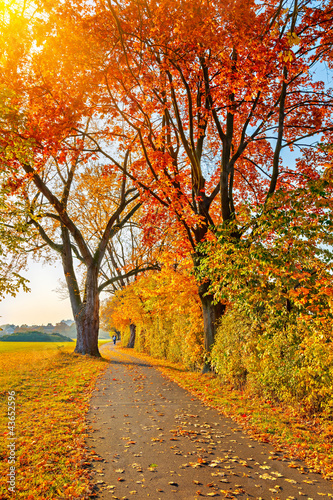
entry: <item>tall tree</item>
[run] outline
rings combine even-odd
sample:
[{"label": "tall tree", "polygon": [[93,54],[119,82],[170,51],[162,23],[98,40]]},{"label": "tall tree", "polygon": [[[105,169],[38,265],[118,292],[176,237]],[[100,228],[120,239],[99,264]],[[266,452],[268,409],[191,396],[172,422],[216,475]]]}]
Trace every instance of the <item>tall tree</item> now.
[{"label": "tall tree", "polygon": [[[320,156],[317,163],[309,161],[313,144],[332,130],[332,92],[316,77],[316,71],[332,49],[331,40],[326,33],[331,29],[332,2],[282,1],[265,2],[179,1],[115,2],[96,2],[92,13],[84,14],[71,10],[70,15],[75,17],[77,34],[89,33],[84,50],[89,55],[83,63],[100,83],[93,102],[99,102],[105,116],[120,119],[125,144],[131,144],[133,159],[128,174],[149,201],[151,208],[151,218],[147,217],[148,227],[153,225],[155,208],[160,204],[163,208],[161,216],[176,224],[183,235],[185,245],[192,254],[195,267],[199,266],[202,259],[198,244],[215,232],[221,223],[232,228],[231,234],[236,240],[242,237],[242,221],[239,215],[245,203],[262,208],[278,189],[291,190],[319,176]],[[209,280],[198,283],[205,328],[205,346],[208,352],[214,341],[217,319],[223,312],[224,304],[214,304]],[[99,142],[95,148],[111,158],[110,150]],[[109,120],[109,135],[119,133],[119,128],[111,128]],[[297,157],[293,163],[285,152],[289,150]]]},{"label": "tall tree", "polygon": [[[192,253],[195,267],[199,267],[203,257],[198,245],[203,240],[213,237],[220,224],[231,227],[231,238],[240,239],[243,231],[240,213],[246,203],[263,207],[279,187],[289,191],[318,176],[318,162],[309,162],[311,141],[326,140],[325,134],[332,130],[332,93],[315,75],[316,68],[332,53],[331,37],[327,35],[331,28],[332,6],[330,1],[304,1],[243,2],[172,0],[137,2],[133,0],[116,2],[100,0],[91,5],[78,2],[45,4],[45,14],[38,24],[38,42],[43,41],[34,55],[35,63],[43,60],[48,70],[43,77],[54,81],[54,60],[65,83],[57,91],[59,118],[55,121],[61,133],[68,123],[83,135],[83,115],[96,116],[99,130],[85,132],[93,144],[88,150],[103,154],[107,161],[118,166],[138,188],[149,209],[144,221],[148,229],[160,224],[169,224],[177,228],[182,239],[181,250]],[[215,304],[207,280],[198,283],[205,328],[205,346],[208,352],[214,341],[217,320],[224,310],[223,304]],[[130,152],[131,160],[126,170],[114,159],[114,139]],[[283,151],[294,150],[296,160],[292,166]],[[72,110],[65,124],[62,119],[64,107]]]},{"label": "tall tree", "polygon": [[[130,159],[129,151],[122,150],[117,157],[123,172],[119,173],[116,168],[107,176],[103,175],[104,162],[94,152],[90,151],[92,142],[87,136],[87,131],[96,131],[96,124],[91,118],[88,94],[85,89],[86,79],[85,74],[73,79],[73,68],[55,57],[51,60],[45,59],[43,52],[36,50],[36,44],[45,42],[45,50],[49,48],[46,39],[37,35],[41,21],[40,12],[27,3],[13,6],[1,16],[0,37],[5,41],[7,36],[12,40],[13,45],[6,43],[1,65],[0,87],[2,96],[0,130],[0,158],[2,189],[7,196],[4,219],[13,218],[13,210],[8,210],[10,195],[16,211],[16,227],[19,216],[35,238],[27,240],[25,250],[32,250],[42,255],[45,249],[55,251],[61,258],[73,313],[77,328],[77,341],[75,352],[99,356],[98,343],[99,317],[99,294],[103,287],[101,268],[107,247],[114,235],[124,227],[140,206],[137,190],[125,175]],[[55,71],[55,64],[60,64],[59,75]],[[99,231],[95,231],[97,220]],[[77,130],[83,127],[83,133]]]},{"label": "tall tree", "polygon": [[[33,165],[26,163],[21,164],[20,168],[26,177],[20,188],[16,188],[15,195],[24,202],[25,221],[35,229],[35,242],[29,241],[29,247],[40,253],[45,249],[55,251],[61,258],[73,313],[77,329],[76,353],[99,356],[98,345],[99,315],[99,294],[103,287],[103,278],[101,282],[101,268],[107,247],[111,239],[127,222],[140,206],[135,188],[126,186],[126,177],[113,176],[106,179],[101,176],[101,168],[94,161],[81,156],[73,147],[74,151],[69,152],[59,162],[59,158],[49,158],[42,171],[38,171]],[[90,220],[97,217],[104,230],[101,235],[96,234]],[[123,162],[126,164],[128,154]],[[75,259],[80,265],[75,265]]]}]

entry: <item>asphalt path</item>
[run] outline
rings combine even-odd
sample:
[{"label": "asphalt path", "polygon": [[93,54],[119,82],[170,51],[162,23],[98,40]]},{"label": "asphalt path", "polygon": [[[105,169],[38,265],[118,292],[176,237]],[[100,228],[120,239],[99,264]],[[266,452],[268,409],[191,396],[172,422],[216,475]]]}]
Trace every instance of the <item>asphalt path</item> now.
[{"label": "asphalt path", "polygon": [[138,499],[167,500],[171,499],[190,500],[213,497],[235,499],[308,499],[333,498],[333,484],[315,473],[309,471],[302,462],[290,461],[269,444],[258,442],[244,433],[238,424],[206,406],[191,394],[164,376],[152,366],[135,357],[135,353],[130,356],[121,352],[110,343],[101,347],[102,356],[110,360],[110,365],[98,382],[92,397],[87,420],[92,429],[87,440],[87,445],[92,453],[92,475],[97,499]]}]

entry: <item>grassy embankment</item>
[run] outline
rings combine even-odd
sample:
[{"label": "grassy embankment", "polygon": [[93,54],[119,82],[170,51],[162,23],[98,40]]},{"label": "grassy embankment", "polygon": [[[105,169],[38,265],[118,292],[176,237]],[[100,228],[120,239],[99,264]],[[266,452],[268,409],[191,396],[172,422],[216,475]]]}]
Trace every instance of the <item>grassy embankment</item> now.
[{"label": "grassy embankment", "polygon": [[[88,498],[90,493],[89,474],[83,466],[87,456],[84,441],[86,432],[85,415],[89,405],[89,400],[97,377],[106,366],[105,361],[73,354],[75,343],[46,343],[0,342],[0,395],[1,403],[0,428],[0,499],[15,498],[29,500]],[[7,403],[9,391],[15,391],[16,414],[15,427],[16,490],[14,495],[8,490],[7,475],[9,471],[8,455],[9,451],[8,444],[12,442],[8,427]]]},{"label": "grassy embankment", "polygon": [[[162,373],[192,393],[207,405],[215,408],[220,412],[238,422],[250,435],[259,440],[272,443],[278,451],[282,452],[290,458],[303,460],[309,469],[321,473],[325,478],[333,480],[333,423],[332,418],[318,414],[310,415],[302,412],[301,407],[283,405],[273,401],[250,395],[244,391],[236,390],[221,384],[217,376],[188,371],[182,365],[161,359],[157,359],[142,353],[134,352],[130,349],[123,348],[119,350],[126,355],[134,355],[146,361],[160,369]],[[296,461],[289,466],[299,467]]]}]

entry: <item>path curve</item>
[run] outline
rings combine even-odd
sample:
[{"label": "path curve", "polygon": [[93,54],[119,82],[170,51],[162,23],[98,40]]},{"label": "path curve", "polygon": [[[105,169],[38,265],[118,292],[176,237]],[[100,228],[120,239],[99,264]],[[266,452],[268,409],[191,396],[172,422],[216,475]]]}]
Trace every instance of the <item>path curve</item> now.
[{"label": "path curve", "polygon": [[93,478],[97,499],[138,499],[167,500],[175,498],[181,500],[200,500],[204,497],[269,500],[274,499],[288,500],[297,499],[315,500],[333,497],[332,483],[324,479],[318,474],[309,472],[304,464],[296,461],[297,468],[270,445],[258,442],[244,433],[237,423],[219,414],[215,409],[206,407],[202,402],[167,378],[152,366],[133,355],[125,354],[111,344],[101,346],[102,356],[110,360],[110,365],[98,383],[92,397],[87,420],[92,429],[87,440],[87,445],[93,453]]}]

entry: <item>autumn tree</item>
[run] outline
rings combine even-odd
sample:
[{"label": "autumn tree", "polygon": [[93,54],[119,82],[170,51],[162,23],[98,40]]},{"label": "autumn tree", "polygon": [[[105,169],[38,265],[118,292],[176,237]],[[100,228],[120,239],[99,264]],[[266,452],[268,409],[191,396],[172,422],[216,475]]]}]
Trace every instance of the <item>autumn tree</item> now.
[{"label": "autumn tree", "polygon": [[[95,148],[108,159],[113,158],[106,138],[121,134],[124,145],[131,147],[133,160],[127,174],[138,187],[150,206],[151,219],[147,218],[147,229],[152,225],[157,205],[161,207],[160,216],[176,225],[183,238],[183,248],[192,254],[195,268],[199,267],[203,256],[197,244],[213,237],[220,224],[231,228],[231,237],[238,241],[244,232],[240,215],[245,203],[263,208],[278,189],[292,190],[317,177],[322,160],[320,152],[316,161],[310,161],[314,153],[310,149],[320,136],[323,143],[332,127],[331,113],[332,93],[316,75],[316,71],[331,51],[331,39],[327,34],[331,28],[331,2],[281,1],[265,2],[179,1],[114,2],[110,0],[89,6],[54,6],[53,22],[59,19],[72,28],[76,38],[66,42],[75,53],[78,36],[82,42],[83,63],[77,67],[94,77],[96,84],[91,100],[99,105],[108,125],[102,142],[96,140]],[[224,310],[224,304],[215,304],[210,288],[210,280],[206,279],[198,283],[205,328],[205,346],[208,352],[214,341],[217,320]],[[296,160],[291,161],[288,151],[292,151]]]},{"label": "autumn tree", "polygon": [[[13,5],[1,18],[1,38],[23,38],[18,51],[6,42],[2,60],[1,85],[2,93],[5,97],[1,107],[0,140],[0,158],[2,189],[6,196],[6,209],[1,213],[8,225],[14,217],[20,237],[25,240],[25,251],[32,251],[41,257],[45,251],[54,251],[61,258],[73,313],[77,328],[77,344],[74,352],[98,356],[99,294],[109,283],[105,283],[101,271],[106,251],[112,237],[124,227],[140,206],[137,190],[125,174],[130,162],[129,151],[122,150],[117,157],[123,172],[119,173],[116,167],[108,176],[103,175],[104,162],[91,149],[92,140],[87,138],[87,132],[95,132],[97,127],[91,116],[85,84],[87,80],[84,74],[73,82],[71,66],[62,63],[57,74],[46,56],[35,48],[43,42],[46,53],[50,46],[42,35],[38,39],[38,27],[41,21],[41,11],[32,8],[32,4]],[[19,233],[18,220],[22,220],[24,226]],[[29,240],[23,233],[29,228]],[[83,134],[79,130],[80,126],[84,128]]]},{"label": "autumn tree", "polygon": [[[160,248],[154,248],[144,245],[139,225],[140,217],[140,211],[138,211],[125,227],[114,236],[108,243],[106,252],[105,261],[101,270],[101,274],[105,280],[100,288],[113,296],[127,287],[136,280],[138,276],[149,271],[156,271],[160,270],[160,265],[158,261],[158,256]],[[136,335],[136,330],[135,315],[133,315],[129,323],[131,335],[127,344],[127,348],[134,348]],[[108,318],[108,305],[103,308],[103,323],[109,329],[116,329],[111,319],[111,314]],[[131,308],[129,308],[125,315],[131,315]],[[105,301],[108,304],[113,299]]]},{"label": "autumn tree", "polygon": [[101,317],[110,324],[116,325],[122,333],[123,346],[132,338],[131,324],[135,323],[137,331],[135,348],[158,357],[164,357],[170,360],[181,362],[191,368],[202,366],[205,354],[203,347],[202,314],[195,278],[193,274],[193,264],[191,258],[174,260],[176,252],[166,251],[160,254],[160,260],[161,268],[160,272],[152,272],[141,275],[129,285],[115,293],[102,307]]},{"label": "autumn tree", "polygon": [[[99,304],[99,293],[104,288],[101,279],[101,268],[107,245],[114,234],[123,227],[140,206],[137,202],[138,195],[133,187],[126,187],[126,176],[120,179],[108,177],[107,182],[103,178],[99,167],[95,162],[81,156],[76,151],[60,161],[56,158],[49,158],[41,173],[30,164],[19,165],[22,171],[27,177],[21,187],[14,194],[21,197],[25,204],[24,211],[27,223],[35,229],[35,239],[34,243],[35,253],[41,253],[45,247],[56,252],[61,258],[73,313],[77,329],[77,341],[75,352],[98,356]],[[99,217],[104,226],[104,230],[101,236],[95,234],[90,223],[90,218]],[[75,259],[81,266],[75,265]],[[29,241],[30,249],[33,242]]]},{"label": "autumn tree", "polygon": [[[168,224],[181,234],[180,251],[191,253],[197,269],[204,258],[198,245],[204,240],[214,238],[220,225],[230,228],[230,237],[237,241],[245,235],[241,214],[245,204],[255,207],[259,218],[262,209],[279,189],[292,190],[318,177],[324,155],[311,150],[312,142],[327,141],[332,128],[331,111],[332,93],[316,76],[316,71],[331,55],[331,2],[284,1],[260,2],[184,1],[170,0],[139,3],[131,0],[118,2],[110,0],[84,4],[80,2],[44,4],[45,11],[35,31],[42,42],[33,59],[44,64],[43,77],[52,80],[55,60],[65,84],[55,86],[59,116],[63,117],[63,109],[71,110],[66,121],[55,119],[59,133],[69,122],[76,132],[90,139],[89,152],[103,155],[106,163],[116,165],[140,191],[142,201],[148,208],[143,223],[153,242],[155,235],[151,228],[159,224]],[[208,279],[198,282],[205,328],[205,347],[208,352],[214,341],[217,320],[224,310],[224,304],[215,304]],[[114,140],[131,154],[127,171],[115,158]],[[85,130],[83,116],[90,116],[98,123],[98,131]],[[292,151],[296,160],[292,160],[283,151]],[[55,115],[48,111],[47,119]]]}]

